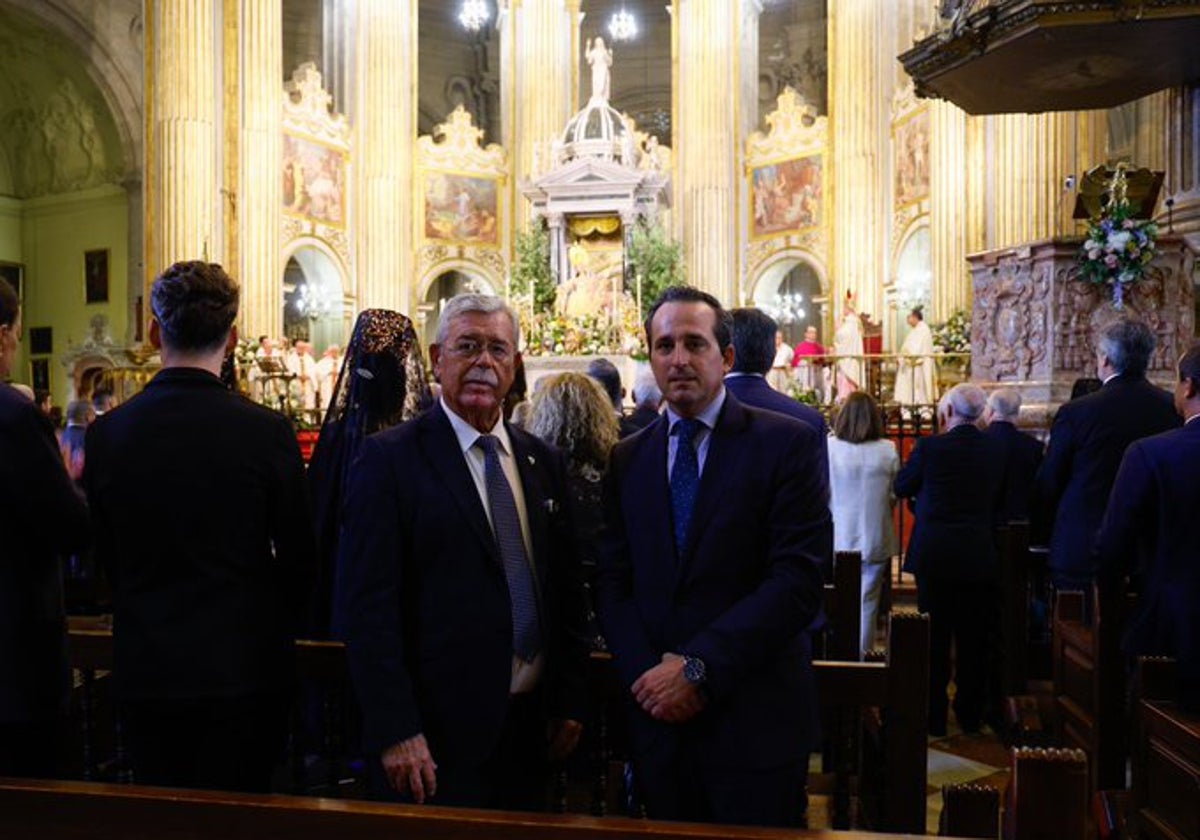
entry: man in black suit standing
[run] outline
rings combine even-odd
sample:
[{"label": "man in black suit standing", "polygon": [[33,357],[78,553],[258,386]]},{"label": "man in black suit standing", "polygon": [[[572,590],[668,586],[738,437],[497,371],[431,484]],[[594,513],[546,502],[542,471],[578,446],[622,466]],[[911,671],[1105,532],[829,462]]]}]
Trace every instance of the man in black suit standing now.
[{"label": "man in black suit standing", "polygon": [[976,386],[963,383],[952,388],[939,402],[939,417],[944,433],[920,439],[894,481],[895,496],[915,500],[915,520],[903,568],[916,576],[919,609],[930,616],[931,647],[929,733],[939,736],[946,732],[951,640],[955,642],[955,715],[964,732],[978,731],[983,720],[987,671],[987,632],[998,619],[999,595],[999,569],[994,530],[1002,511],[1005,468],[1003,445],[987,437],[977,428],[986,406],[986,394]]},{"label": "man in black suit standing", "polygon": [[1099,583],[1103,589],[1120,592],[1127,576],[1142,595],[1127,629],[1124,646],[1129,655],[1167,655],[1178,659],[1179,701],[1186,708],[1200,711],[1200,537],[1196,520],[1200,507],[1200,344],[1193,345],[1179,360],[1174,402],[1185,423],[1182,428],[1133,442],[1124,454],[1097,539]]},{"label": "man in black suit standing", "polygon": [[88,510],[67,473],[51,425],[35,403],[3,382],[11,374],[22,331],[18,296],[7,282],[0,278],[0,776],[53,776],[56,770],[57,732],[70,685],[59,555],[81,547],[88,542]]},{"label": "man in black suit standing", "polygon": [[728,391],[723,378],[734,362],[730,318],[713,297],[690,287],[672,287],[662,294],[646,321],[651,364],[667,401],[667,411],[652,426],[615,446],[605,487],[606,534],[602,541],[598,597],[600,618],[623,685],[629,691],[636,779],[651,818],[791,826],[801,821],[807,755],[815,737],[815,702],[806,629],[818,611],[822,594],[819,566],[832,539],[826,474],[819,463],[825,443],[811,426],[780,414],[744,406]]},{"label": "man in black suit standing", "polygon": [[445,305],[430,356],[442,389],[440,402],[417,418],[367,439],[348,480],[335,600],[335,631],[346,641],[352,678],[363,714],[365,749],[370,757],[374,793],[421,803],[530,810],[543,808],[548,761],[564,758],[578,742],[583,715],[587,653],[586,611],[570,516],[564,465],[559,454],[534,437],[502,421],[502,403],[513,382],[519,356],[517,318],[501,299],[482,295],[460,295]]},{"label": "man in black suit standing", "polygon": [[1005,480],[1005,501],[1001,522],[1020,521],[1029,521],[1031,499],[1035,478],[1043,457],[1043,444],[1032,436],[1018,430],[1016,425],[1021,405],[1021,394],[1013,388],[998,388],[988,396],[985,418],[987,425],[984,431],[985,435],[1000,442],[1005,452],[1006,473]]},{"label": "man in black suit standing", "polygon": [[1055,416],[1044,461],[1037,475],[1036,492],[1042,510],[1038,512],[1052,527],[1049,566],[1053,583],[1060,589],[1090,590],[1092,579],[1092,548],[1124,450],[1134,441],[1178,427],[1179,421],[1170,394],[1148,382],[1145,375],[1156,341],[1148,327],[1140,321],[1119,320],[1102,330],[1097,349],[1097,374],[1104,384],[1099,391],[1062,405]]},{"label": "man in black suit standing", "polygon": [[631,418],[626,417],[623,411],[623,401],[625,390],[622,385],[620,372],[612,362],[604,357],[590,362],[587,368],[587,375],[599,383],[611,402],[618,421],[620,438],[624,438],[638,431],[641,427],[635,424]]},{"label": "man in black suit standing", "polygon": [[218,264],[194,261],[175,263],[156,279],[151,292],[150,342],[161,351],[163,367],[142,392],[92,423],[87,434],[85,483],[93,517],[96,556],[113,584],[114,673],[136,780],[141,783],[254,791],[268,791],[272,768],[284,748],[294,677],[293,642],[306,610],[314,556],[312,527],[303,464],[293,429],[282,416],[227,390],[219,378],[223,358],[235,346],[239,288]]}]

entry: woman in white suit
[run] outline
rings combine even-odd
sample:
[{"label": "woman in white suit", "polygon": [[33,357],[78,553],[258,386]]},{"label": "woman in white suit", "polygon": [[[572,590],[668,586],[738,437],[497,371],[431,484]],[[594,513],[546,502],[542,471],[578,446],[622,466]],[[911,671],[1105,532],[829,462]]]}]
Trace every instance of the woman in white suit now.
[{"label": "woman in white suit", "polygon": [[882,585],[898,546],[893,515],[895,501],[891,487],[900,465],[895,445],[883,437],[883,424],[880,412],[873,398],[862,390],[850,393],[838,412],[828,444],[835,551],[858,551],[862,558],[862,577],[861,644],[864,653],[873,646],[877,613]]}]

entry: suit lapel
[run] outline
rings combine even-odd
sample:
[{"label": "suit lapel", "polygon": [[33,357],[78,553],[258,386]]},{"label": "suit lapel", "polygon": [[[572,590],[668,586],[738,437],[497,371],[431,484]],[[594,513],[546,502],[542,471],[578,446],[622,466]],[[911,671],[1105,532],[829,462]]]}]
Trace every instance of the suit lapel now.
[{"label": "suit lapel", "polygon": [[415,421],[421,423],[422,451],[429,463],[430,472],[440,478],[470,525],[494,561],[500,563],[499,550],[476,486],[467,466],[456,436],[440,404]]},{"label": "suit lapel", "polygon": [[[546,465],[541,464],[533,450],[518,430],[506,425],[522,486],[532,546],[534,567],[539,585],[539,598],[544,585],[546,573],[549,563],[550,542],[549,537],[549,515],[545,505],[551,500],[545,474]],[[552,500],[559,505],[564,500]]]},{"label": "suit lapel", "polygon": [[646,449],[630,460],[629,471],[622,481],[623,487],[632,489],[639,512],[638,520],[654,524],[653,532],[659,540],[653,551],[653,556],[658,557],[673,570],[679,566],[676,554],[671,505],[671,493],[667,477],[667,463],[669,423],[665,415],[660,415],[643,434],[644,442],[639,445]]}]

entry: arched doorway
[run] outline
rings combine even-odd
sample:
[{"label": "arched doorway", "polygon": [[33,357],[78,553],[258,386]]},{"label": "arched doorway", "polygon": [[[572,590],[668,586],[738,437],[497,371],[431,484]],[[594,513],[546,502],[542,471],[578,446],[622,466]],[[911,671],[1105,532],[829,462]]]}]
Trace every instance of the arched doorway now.
[{"label": "arched doorway", "polygon": [[330,345],[344,346],[348,334],[350,313],[345,305],[342,275],[333,258],[315,246],[302,246],[293,253],[286,263],[283,280],[284,302],[283,320],[285,337],[293,341],[301,340],[310,342],[317,357]]},{"label": "arched doorway", "polygon": [[932,298],[932,258],[930,228],[926,225],[922,225],[911,232],[902,245],[896,263],[896,275],[891,295],[889,334],[895,347],[899,347],[908,330],[905,320],[909,311],[915,307],[927,308]]},{"label": "arched doorway", "polygon": [[485,278],[460,269],[452,269],[439,274],[428,286],[421,308],[425,315],[422,339],[424,348],[428,348],[435,340],[438,321],[443,307],[453,297],[460,294],[498,294],[492,284]]},{"label": "arched doorway", "polygon": [[820,335],[823,320],[824,306],[823,288],[820,274],[812,263],[803,259],[787,259],[775,263],[763,271],[754,287],[753,302],[755,306],[772,316],[777,322],[786,342],[792,346],[803,339],[807,326],[816,326]]}]

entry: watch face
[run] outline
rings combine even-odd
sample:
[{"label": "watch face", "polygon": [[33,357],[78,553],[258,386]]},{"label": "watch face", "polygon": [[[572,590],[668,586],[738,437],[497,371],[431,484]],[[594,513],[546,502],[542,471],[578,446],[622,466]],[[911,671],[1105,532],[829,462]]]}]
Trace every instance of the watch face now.
[{"label": "watch face", "polygon": [[686,679],[691,683],[696,684],[705,681],[705,667],[703,662],[695,658],[689,657],[685,659],[683,672]]}]

